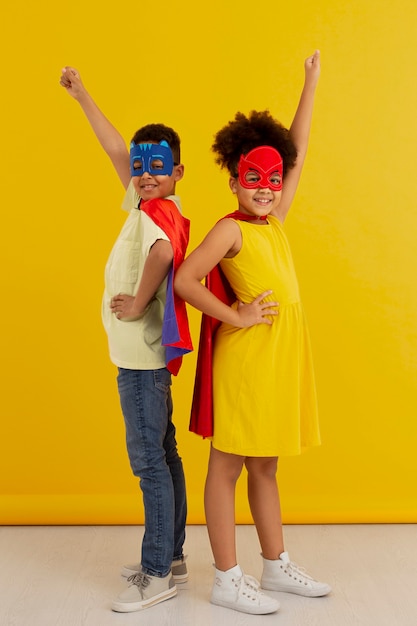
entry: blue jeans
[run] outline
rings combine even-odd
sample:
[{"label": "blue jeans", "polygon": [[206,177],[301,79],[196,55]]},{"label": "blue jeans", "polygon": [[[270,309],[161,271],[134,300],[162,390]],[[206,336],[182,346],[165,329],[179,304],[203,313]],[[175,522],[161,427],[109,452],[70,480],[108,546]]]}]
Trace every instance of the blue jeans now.
[{"label": "blue jeans", "polygon": [[172,419],[171,374],[166,368],[155,370],[131,370],[119,368],[117,380],[122,410],[125,419],[127,449],[133,474],[138,477],[143,496],[145,515],[145,531],[143,539],[141,564],[144,572],[151,575],[161,577],[168,575],[173,560],[182,557],[187,513],[185,483],[182,461],[178,453],[174,426]]}]

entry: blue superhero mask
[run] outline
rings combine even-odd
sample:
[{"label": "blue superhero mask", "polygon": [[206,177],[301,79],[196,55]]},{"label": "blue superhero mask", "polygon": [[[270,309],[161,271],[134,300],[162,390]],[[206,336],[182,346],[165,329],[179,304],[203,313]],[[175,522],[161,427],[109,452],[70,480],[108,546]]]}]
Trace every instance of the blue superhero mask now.
[{"label": "blue superhero mask", "polygon": [[164,140],[158,144],[146,143],[135,144],[133,141],[130,145],[130,160],[131,176],[142,176],[146,171],[151,175],[172,175],[174,163],[172,152],[167,142]]}]

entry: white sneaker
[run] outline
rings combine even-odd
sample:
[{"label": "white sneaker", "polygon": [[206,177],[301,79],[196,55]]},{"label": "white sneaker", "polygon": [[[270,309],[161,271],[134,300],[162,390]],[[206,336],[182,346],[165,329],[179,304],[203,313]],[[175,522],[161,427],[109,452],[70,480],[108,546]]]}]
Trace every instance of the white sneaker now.
[{"label": "white sneaker", "polygon": [[175,596],[177,593],[176,585],[171,574],[162,578],[149,575],[140,572],[129,577],[127,581],[131,582],[128,588],[121,592],[111,606],[112,610],[118,612],[132,612],[148,608],[163,601]]},{"label": "white sneaker", "polygon": [[267,614],[275,612],[279,609],[279,602],[274,599],[267,596],[262,592],[258,581],[252,577],[244,575],[239,565],[236,566],[224,572],[216,569],[215,579],[210,600],[214,604],[236,610],[241,612],[253,614]]},{"label": "white sneaker", "polygon": [[[176,584],[180,584],[184,583],[188,581],[188,575],[187,566],[185,562],[187,556],[183,556],[183,557],[172,562],[171,571],[173,577]],[[121,571],[121,576],[127,578],[138,573],[142,571],[141,563],[133,564],[122,566]]]},{"label": "white sneaker", "polygon": [[263,558],[264,567],[260,585],[263,589],[297,594],[302,596],[315,597],[325,596],[331,592],[331,587],[327,584],[315,580],[302,568],[290,561],[289,556],[287,552],[283,552],[277,560],[268,560]]}]

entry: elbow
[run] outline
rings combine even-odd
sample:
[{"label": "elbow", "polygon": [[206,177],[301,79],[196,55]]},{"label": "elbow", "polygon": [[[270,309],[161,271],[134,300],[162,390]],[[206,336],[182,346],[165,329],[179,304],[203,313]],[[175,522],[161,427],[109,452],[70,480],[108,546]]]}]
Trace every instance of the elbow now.
[{"label": "elbow", "polygon": [[113,140],[107,143],[103,143],[103,147],[105,151],[110,158],[114,160],[119,160],[126,159],[126,155],[129,159],[129,153],[127,150],[126,145],[122,137],[118,135],[118,137],[113,138]]},{"label": "elbow", "polygon": [[195,275],[193,269],[186,260],[181,265],[176,271],[174,277],[174,291],[180,298],[192,305],[195,306],[199,300],[199,296],[201,295],[201,279]]},{"label": "elbow", "polygon": [[180,266],[180,268],[175,272],[174,283],[174,290],[177,295],[184,299],[185,299],[185,287],[186,281],[184,280],[183,273]]},{"label": "elbow", "polygon": [[195,281],[194,277],[190,274],[187,267],[182,264],[175,273],[174,280],[174,290],[177,295],[185,301],[190,303],[195,293]]}]

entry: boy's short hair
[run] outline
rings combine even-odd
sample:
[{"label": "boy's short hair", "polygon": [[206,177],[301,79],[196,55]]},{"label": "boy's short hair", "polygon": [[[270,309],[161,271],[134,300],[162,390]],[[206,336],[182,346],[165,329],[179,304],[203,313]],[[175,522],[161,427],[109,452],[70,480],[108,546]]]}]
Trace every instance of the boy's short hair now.
[{"label": "boy's short hair", "polygon": [[215,134],[212,150],[216,155],[215,162],[222,168],[226,168],[233,177],[237,177],[237,169],[240,157],[255,148],[264,145],[271,146],[279,152],[283,159],[283,175],[295,165],[297,153],[294,143],[289,136],[289,131],[279,121],[272,117],[268,110],[259,112],[251,111],[247,117],[241,112],[236,113],[235,118]]},{"label": "boy's short hair", "polygon": [[156,124],[149,124],[144,126],[137,130],[132,139],[135,144],[144,143],[151,143],[156,142],[158,143],[164,140],[167,142],[170,147],[173,154],[174,164],[177,165],[181,163],[180,144],[180,138],[174,129],[158,123]]}]

